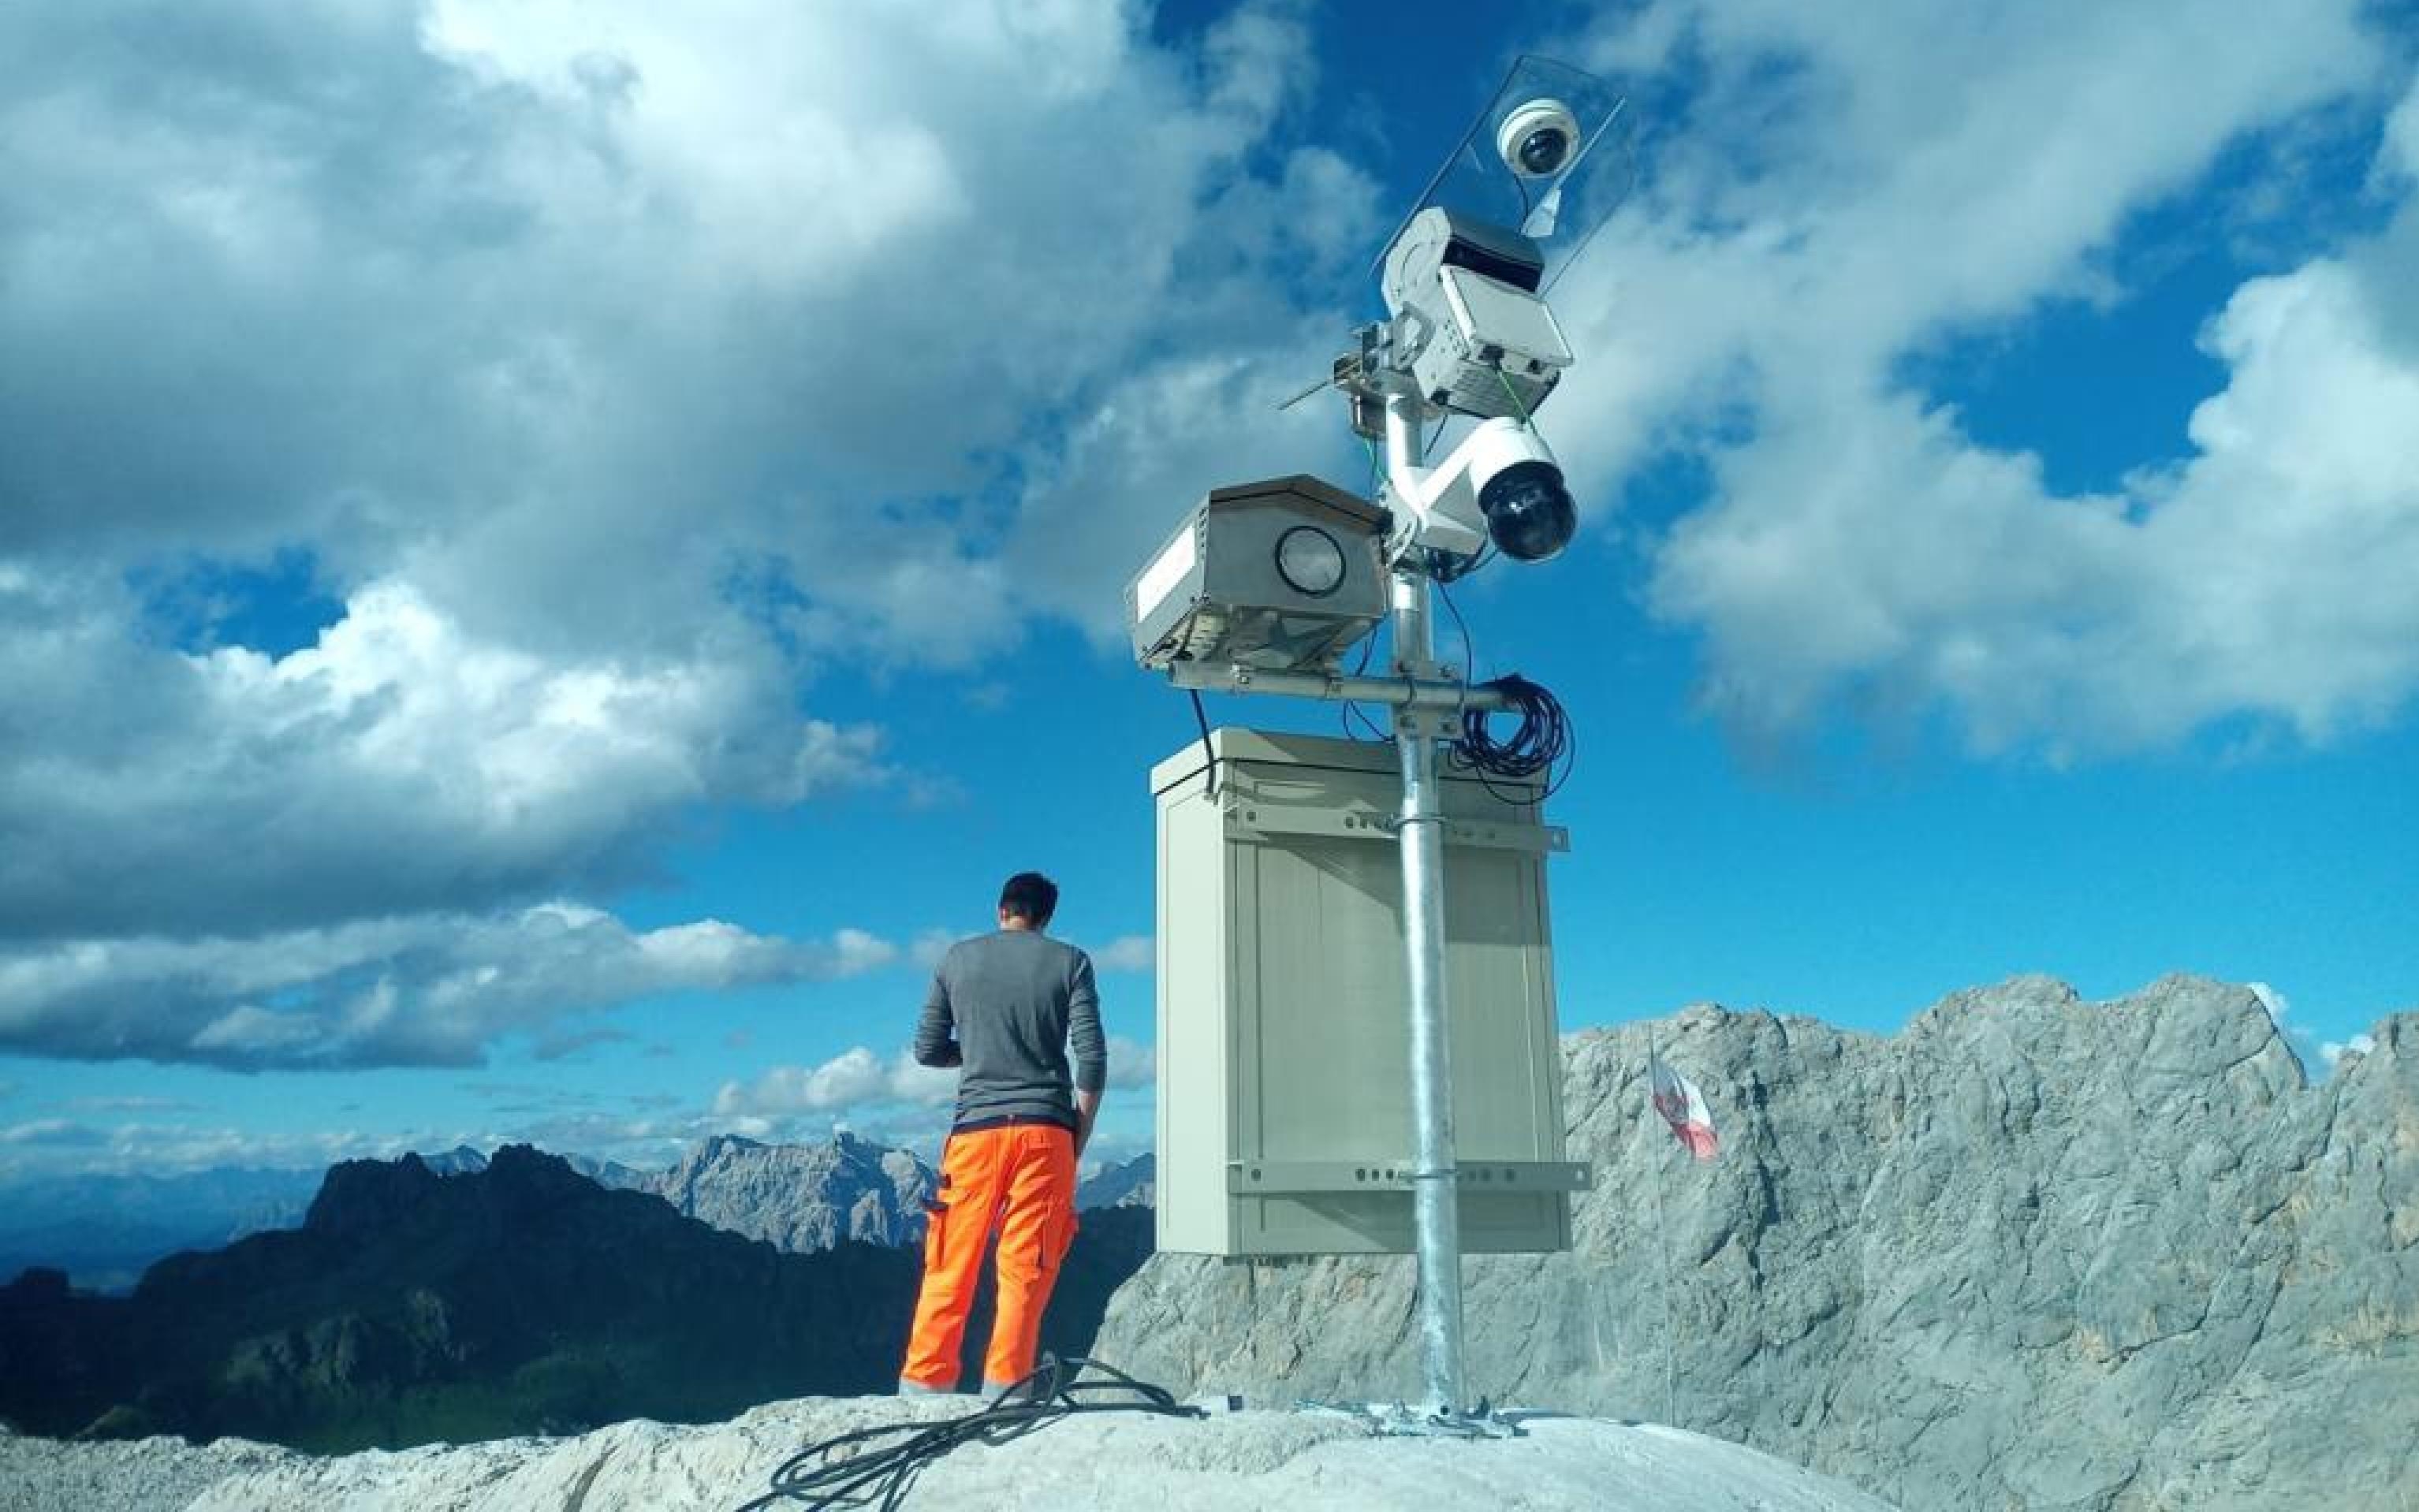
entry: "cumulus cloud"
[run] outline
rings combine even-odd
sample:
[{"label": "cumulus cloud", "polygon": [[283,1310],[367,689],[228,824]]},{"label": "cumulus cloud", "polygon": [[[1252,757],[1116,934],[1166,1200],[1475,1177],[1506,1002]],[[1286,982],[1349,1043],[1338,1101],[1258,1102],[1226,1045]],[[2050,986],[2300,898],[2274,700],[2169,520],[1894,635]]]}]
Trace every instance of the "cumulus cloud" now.
[{"label": "cumulus cloud", "polygon": [[2277,1028],[2282,1032],[2286,1027],[2286,1021],[2291,1011],[2290,1002],[2282,993],[2264,981],[2254,981],[2247,984],[2247,989],[2258,1002]]},{"label": "cumulus cloud", "polygon": [[1097,967],[1102,971],[1135,972],[1153,970],[1156,964],[1155,940],[1148,935],[1127,935],[1118,937],[1090,953]]},{"label": "cumulus cloud", "polygon": [[[1376,190],[1332,149],[1268,147],[1310,85],[1312,48],[1290,7],[1246,5],[1193,43],[1163,47],[1120,6],[896,13],[878,26],[809,7],[670,12],[639,0],[593,6],[378,3],[305,15],[253,0],[201,10],[144,0],[0,15],[0,127],[23,168],[0,182],[0,340],[16,376],[0,397],[0,942],[8,1042],[37,1053],[158,1055],[250,1066],[474,1058],[502,1031],[564,1053],[602,1031],[554,1020],[635,991],[883,964],[886,941],[761,942],[783,965],[730,966],[719,924],[639,934],[609,920],[550,921],[532,905],[655,879],[667,834],[701,810],[792,807],[839,786],[880,784],[911,800],[933,780],[888,766],[879,729],[813,717],[811,690],[831,665],[967,667],[1011,645],[1032,611],[1089,615],[1108,557],[1165,514],[1125,502],[1194,480],[1131,476],[1118,415],[1199,438],[1209,416],[1165,407],[1204,397],[1246,430],[1276,372],[1258,332],[1312,363],[1289,290],[1348,259]],[[1206,387],[1173,358],[1210,332],[1236,353]],[[307,587],[241,588],[246,570],[295,562]],[[207,582],[212,613],[178,614]]]},{"label": "cumulus cloud", "polygon": [[888,943],[851,929],[824,943],[761,935],[716,919],[635,933],[611,916],[577,904],[550,903],[503,917],[418,915],[233,938],[142,936],[75,939],[0,952],[0,1049],[80,1059],[131,1057],[240,1068],[479,1064],[505,1036],[531,1036],[564,1046],[583,1031],[578,1014],[652,994],[838,979],[886,966],[898,953]]},{"label": "cumulus cloud", "polygon": [[2325,1041],[2319,1044],[2319,1051],[2321,1060],[2330,1071],[2338,1069],[2346,1055],[2365,1056],[2375,1051],[2375,1041],[2373,1036],[2364,1033],[2354,1035],[2345,1041]]},{"label": "cumulus cloud", "polygon": [[714,1100],[716,1116],[771,1119],[800,1115],[852,1115],[892,1104],[935,1107],[946,1105],[954,1097],[958,1074],[953,1071],[922,1067],[903,1049],[886,1059],[869,1048],[858,1045],[815,1067],[776,1067],[751,1082],[726,1082]]},{"label": "cumulus cloud", "polygon": [[1107,1038],[1108,1088],[1120,1089],[1150,1088],[1155,1087],[1156,1070],[1155,1047],[1121,1036],[1112,1035]]},{"label": "cumulus cloud", "polygon": [[[896,11],[876,27],[835,8],[378,2],[339,8],[97,0],[0,11],[0,133],[13,147],[0,196],[0,1034],[40,1053],[159,1055],[251,1066],[473,1058],[501,1032],[567,1050],[596,1030],[563,1018],[636,990],[862,966],[889,947],[571,923],[536,906],[652,879],[671,829],[701,810],[788,807],[852,783],[931,791],[886,756],[881,730],[815,716],[817,681],[834,667],[978,669],[1042,614],[1112,636],[1121,579],[1209,480],[1303,470],[1352,477],[1331,407],[1271,408],[1328,367],[1383,218],[1376,183],[1333,144],[1292,141],[1315,52],[1293,7],[1247,4],[1195,42],[1163,45],[1127,6]],[[1652,605],[1703,636],[1706,702],[1743,729],[1790,729],[1848,696],[1873,709],[1947,707],[1980,747],[2083,751],[2159,743],[2247,713],[2318,741],[2400,709],[2419,677],[2418,572],[2418,94],[2389,111],[2356,0],[2279,8],[2194,0],[1961,10],[1903,1],[1841,17],[1777,0],[1654,0],[1597,38],[1595,62],[1647,84],[1655,173],[1555,301],[1584,359],[1545,420],[1589,499],[1664,451],[1702,453],[1712,494],[1652,542]],[[2350,98],[2379,105],[2381,228],[2236,290],[2204,338],[2226,374],[2177,453],[2092,495],[2057,493],[2030,455],[1981,444],[1906,371],[1941,340],[2007,329],[2053,301],[2124,299],[2108,255],[2135,216],[2199,182],[2244,135]],[[266,637],[231,611],[177,630],[164,609],[214,572],[299,561],[318,608]]]},{"label": "cumulus cloud", "polygon": [[[1907,375],[1907,361],[1958,336],[2003,329],[2055,301],[2116,302],[2127,293],[2107,259],[2137,214],[2193,186],[2246,136],[2339,100],[2375,97],[2380,55],[2349,0],[2281,15],[2245,5],[2057,6],[1975,15],[1890,5],[1842,19],[1777,4],[1667,0],[1608,34],[1600,61],[1651,76],[1687,54],[1708,76],[1659,137],[1660,173],[1563,300],[1587,357],[1547,418],[1573,464],[1600,482],[1665,449],[1703,455],[1712,493],[1654,543],[1651,602],[1664,617],[1704,633],[1704,702],[1744,732],[1791,731],[1844,703],[1890,719],[1943,707],[1985,751],[2035,743],[2056,757],[2158,745],[2246,714],[2316,742],[2386,717],[2419,687],[2419,607],[2396,586],[2419,570],[2419,349],[2392,336],[2391,307],[2407,300],[2411,208],[2386,233],[2238,289],[2203,338],[2230,378],[2194,416],[2178,462],[2153,460],[2103,493],[2059,493],[2031,454],[1982,444]],[[2395,114],[2384,153],[2400,154],[2408,104]]]},{"label": "cumulus cloud", "polygon": [[[718,1089],[712,1109],[719,1119],[757,1119],[756,1128],[768,1131],[790,1126],[781,1122],[804,1116],[880,1122],[901,1108],[934,1109],[948,1106],[956,1095],[958,1072],[920,1066],[905,1049],[886,1057],[870,1048],[857,1045],[814,1067],[776,1067],[751,1081],[729,1081]],[[1109,1087],[1116,1088],[1149,1088],[1155,1084],[1155,1057],[1151,1047],[1120,1036],[1108,1036]]]},{"label": "cumulus cloud", "polygon": [[[1087,951],[1098,970],[1111,972],[1148,971],[1155,966],[1155,943],[1150,935],[1123,935]],[[919,931],[904,951],[905,958],[916,965],[928,970],[936,967],[948,949],[963,936],[947,929],[935,927]]]},{"label": "cumulus cloud", "polygon": [[9,1130],[0,1130],[0,1183],[64,1177],[74,1180],[98,1173],[154,1178],[223,1167],[316,1171],[341,1161],[360,1159],[393,1160],[408,1151],[434,1152],[464,1145],[486,1150],[510,1140],[494,1131],[467,1128],[442,1129],[423,1125],[401,1130],[339,1128],[300,1131],[262,1131],[198,1121],[135,1120],[106,1123],[83,1120],[49,1120],[51,1133],[42,1137],[12,1141]]},{"label": "cumulus cloud", "polygon": [[909,958],[916,965],[929,971],[934,969],[959,936],[948,929],[933,927],[919,931],[908,948]]},{"label": "cumulus cloud", "polygon": [[61,1118],[24,1121],[0,1128],[0,1146],[83,1147],[102,1143],[106,1136],[100,1130],[78,1121]]},{"label": "cumulus cloud", "polygon": [[877,731],[787,718],[763,703],[763,669],[740,656],[712,661],[546,656],[477,638],[405,584],[388,579],[364,586],[317,643],[274,657],[238,646],[190,654],[141,645],[125,595],[80,579],[0,570],[0,679],[12,692],[0,722],[0,933],[62,935],[256,929],[428,909],[477,909],[565,887],[600,887],[643,875],[658,828],[686,805],[717,796],[784,805],[832,788],[884,780]]}]

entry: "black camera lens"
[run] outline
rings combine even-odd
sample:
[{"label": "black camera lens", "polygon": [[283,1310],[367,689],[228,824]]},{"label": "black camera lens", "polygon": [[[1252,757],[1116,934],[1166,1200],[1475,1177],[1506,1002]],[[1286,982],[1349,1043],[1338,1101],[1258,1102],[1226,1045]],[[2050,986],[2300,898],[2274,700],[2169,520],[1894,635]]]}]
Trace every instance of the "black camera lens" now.
[{"label": "black camera lens", "polygon": [[1539,562],[1560,554],[1576,531],[1576,508],[1558,466],[1533,458],[1515,464],[1490,479],[1480,491],[1479,504],[1496,546],[1506,555],[1522,562]]},{"label": "black camera lens", "polygon": [[1518,148],[1518,158],[1523,169],[1533,175],[1542,176],[1551,174],[1562,166],[1569,149],[1570,140],[1566,132],[1559,127],[1545,127],[1533,131],[1524,138]]}]

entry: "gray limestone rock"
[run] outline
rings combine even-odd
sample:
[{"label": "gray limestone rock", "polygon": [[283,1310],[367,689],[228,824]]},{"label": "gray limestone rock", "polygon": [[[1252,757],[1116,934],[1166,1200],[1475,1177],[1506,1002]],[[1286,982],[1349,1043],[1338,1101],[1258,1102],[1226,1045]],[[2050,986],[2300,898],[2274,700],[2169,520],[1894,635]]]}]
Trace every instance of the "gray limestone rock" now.
[{"label": "gray limestone rock", "polygon": [[1117,1207],[1152,1207],[1155,1196],[1155,1153],[1148,1151],[1127,1162],[1105,1166],[1080,1183],[1076,1200],[1079,1211]]},{"label": "gray limestone rock", "polygon": [[[1949,996],[1890,1039],[1841,1031],[1810,1019],[1693,1007],[1653,1026],[1664,1057],[1703,1086],[1722,1131],[1718,1159],[1692,1163],[1647,1107],[1645,1024],[1574,1035],[1564,1046],[1570,1154],[1595,1166],[1566,1255],[1474,1257],[1465,1263],[1469,1387],[1502,1402],[1677,1424],[1807,1463],[1912,1507],[2119,1511],[2190,1507],[2412,1509],[2419,1496],[2419,1014],[2385,1020],[2373,1049],[2316,1088],[2249,990],[2179,976],[2111,1003],[2086,1003],[2062,983],[2034,977]],[[1245,1263],[1163,1254],[1117,1294],[1096,1354],[1173,1389],[1319,1397],[1414,1397],[1420,1381],[1409,1258]]]},{"label": "gray limestone rock", "polygon": [[896,1246],[920,1242],[935,1179],[932,1169],[910,1152],[881,1146],[842,1132],[825,1145],[768,1145],[734,1136],[716,1136],[694,1147],[670,1169],[650,1178],[639,1187],[662,1196],[683,1214],[800,1254],[828,1249],[845,1240]]},{"label": "gray limestone rock", "polygon": [[[998,1432],[942,1456],[918,1473],[904,1504],[912,1507],[1148,1512],[1255,1512],[1268,1508],[1348,1508],[1355,1512],[1424,1512],[1436,1507],[1503,1508],[1508,1512],[1591,1512],[1603,1507],[1650,1506],[1674,1512],[1892,1512],[1885,1504],[1840,1483],[1726,1443],[1664,1429],[1556,1417],[1529,1422],[1521,1438],[1476,1442],[1373,1437],[1365,1425],[1330,1415],[1251,1411],[1188,1419],[1095,1411],[1025,1431]],[[963,1402],[810,1398],[763,1407],[729,1423],[691,1428],[637,1420],[572,1439],[524,1439],[321,1459],[293,1457],[220,1480],[193,1502],[190,1512],[287,1512],[294,1508],[343,1507],[351,1512],[627,1512],[732,1506],[766,1493],[772,1471],[803,1447],[845,1433],[936,1425],[967,1412]],[[120,1512],[84,1501],[77,1512]]]}]

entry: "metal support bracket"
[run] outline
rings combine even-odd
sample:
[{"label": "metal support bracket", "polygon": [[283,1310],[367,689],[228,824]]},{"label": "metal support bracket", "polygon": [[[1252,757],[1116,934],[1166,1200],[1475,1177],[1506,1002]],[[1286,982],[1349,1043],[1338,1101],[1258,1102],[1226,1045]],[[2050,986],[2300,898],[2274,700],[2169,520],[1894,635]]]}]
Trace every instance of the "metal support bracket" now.
[{"label": "metal support bracket", "polygon": [[[1397,815],[1365,808],[1341,811],[1299,808],[1240,795],[1225,810],[1225,834],[1231,839],[1256,841],[1280,836],[1394,841],[1405,822]],[[1442,843],[1453,847],[1510,850],[1536,854],[1564,854],[1570,849],[1569,833],[1564,826],[1519,825],[1438,819],[1439,832]]]},{"label": "metal support bracket", "polygon": [[[1229,1194],[1244,1196],[1286,1196],[1373,1191],[1411,1192],[1421,1178],[1410,1159],[1387,1162],[1271,1162],[1239,1161],[1229,1163]],[[1585,1163],[1518,1161],[1462,1160],[1452,1173],[1455,1185],[1463,1191],[1580,1192],[1592,1187],[1592,1167]]]},{"label": "metal support bracket", "polygon": [[1305,1400],[1296,1403],[1297,1412],[1341,1417],[1364,1425],[1379,1437],[1447,1438],[1467,1440],[1520,1438],[1528,1436],[1518,1423],[1483,1405],[1475,1411],[1416,1411],[1401,1403],[1340,1404]]},{"label": "metal support bracket", "polygon": [[1511,701],[1497,688],[1467,686],[1456,677],[1377,677],[1321,672],[1263,670],[1237,664],[1178,661],[1164,669],[1169,682],[1179,687],[1223,693],[1256,693],[1369,703],[1423,711],[1443,722],[1429,733],[1458,733],[1461,713],[1470,708],[1492,713],[1512,708]]}]

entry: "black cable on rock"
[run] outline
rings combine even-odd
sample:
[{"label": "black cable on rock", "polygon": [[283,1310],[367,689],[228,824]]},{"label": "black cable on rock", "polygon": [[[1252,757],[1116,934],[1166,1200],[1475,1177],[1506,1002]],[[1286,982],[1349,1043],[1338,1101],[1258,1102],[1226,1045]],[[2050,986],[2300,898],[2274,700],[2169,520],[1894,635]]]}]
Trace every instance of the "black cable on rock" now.
[{"label": "black cable on rock", "polygon": [[[1490,778],[1515,782],[1545,779],[1544,797],[1550,797],[1569,774],[1566,758],[1575,758],[1575,743],[1564,711],[1548,689],[1514,673],[1476,687],[1502,693],[1521,720],[1507,739],[1496,739],[1487,712],[1476,709],[1464,710],[1461,735],[1449,748],[1456,763],[1478,774],[1483,783]],[[1488,782],[1489,791],[1507,802],[1529,801],[1524,796],[1499,792]]]},{"label": "black cable on rock", "polygon": [[[736,1512],[760,1512],[787,1504],[817,1508],[870,1507],[897,1512],[920,1472],[964,1442],[1005,1443],[1055,1421],[1081,1414],[1126,1411],[1185,1418],[1207,1417],[1204,1409],[1180,1404],[1163,1388],[1140,1381],[1102,1363],[1074,1357],[1064,1361],[1045,1355],[1036,1369],[981,1410],[936,1423],[905,1422],[875,1426],[835,1436],[800,1451],[773,1473],[770,1491],[738,1508]],[[1086,1367],[1111,1379],[1086,1381],[1077,1378]],[[890,1438],[899,1441],[883,1447],[869,1447]],[[836,1452],[852,1449],[858,1452],[835,1459]]]}]

